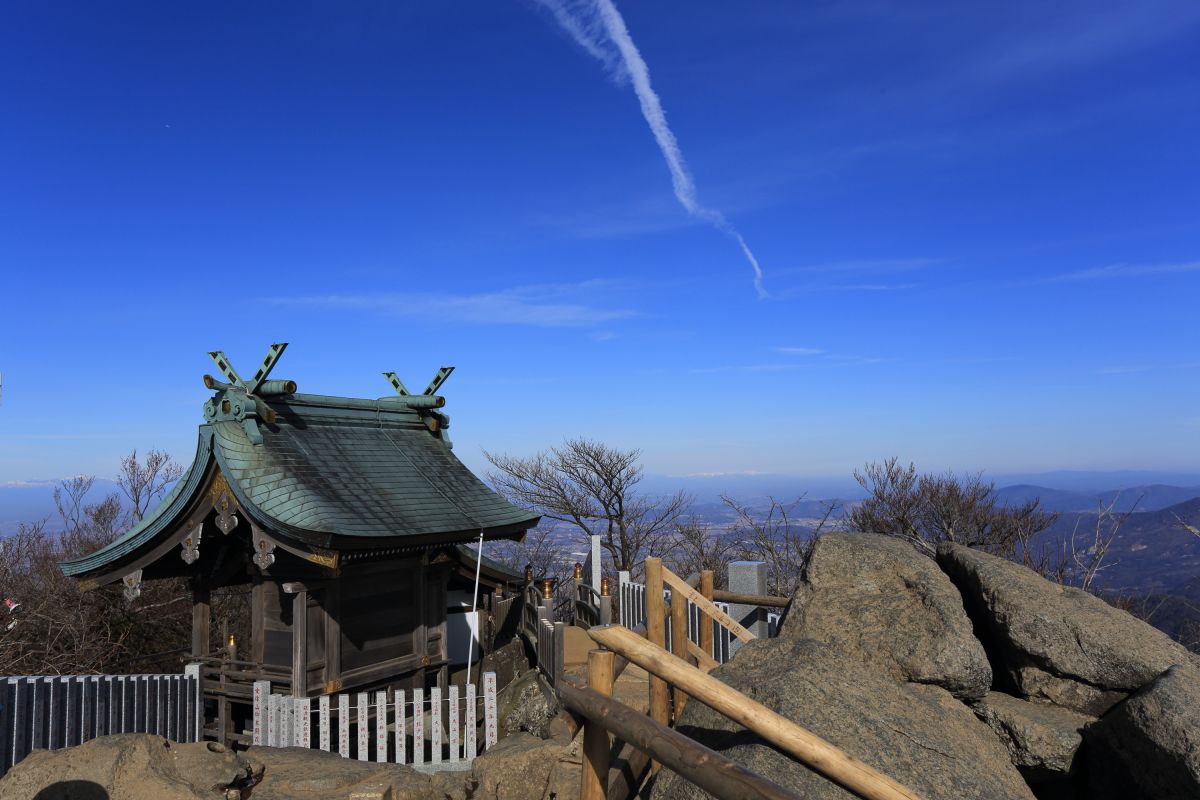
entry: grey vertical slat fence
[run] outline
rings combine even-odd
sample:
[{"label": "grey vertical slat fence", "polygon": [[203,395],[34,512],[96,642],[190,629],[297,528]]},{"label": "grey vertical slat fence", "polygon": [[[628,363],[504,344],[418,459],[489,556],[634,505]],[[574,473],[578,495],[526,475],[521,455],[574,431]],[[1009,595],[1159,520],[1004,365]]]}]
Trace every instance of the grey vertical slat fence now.
[{"label": "grey vertical slat fence", "polygon": [[482,693],[474,684],[450,688],[444,697],[440,689],[400,691],[351,692],[322,697],[316,705],[309,699],[272,694],[269,681],[256,681],[253,688],[254,743],[269,746],[290,746],[331,750],[336,729],[339,753],[343,758],[437,768],[456,767],[470,762],[479,754],[477,720],[483,719],[483,750],[492,747],[497,741],[496,673],[484,672]]},{"label": "grey vertical slat fence", "polygon": [[[620,601],[619,621],[622,626],[632,629],[646,622],[646,586],[629,580],[629,572],[620,572],[618,590]],[[710,619],[709,623],[713,626],[713,658],[719,663],[726,663],[736,651],[736,637],[720,623]],[[688,601],[688,639],[694,643],[700,644],[699,627],[706,615],[693,603]],[[777,636],[780,614],[769,611],[766,615],[768,638]],[[666,621],[666,643],[670,649],[673,634],[671,621],[669,617]],[[713,603],[724,612],[730,613],[729,604],[720,601]],[[664,599],[670,603],[671,591],[664,588]]]},{"label": "grey vertical slat fence", "polygon": [[131,732],[151,733],[182,742],[199,741],[202,724],[199,696],[199,672],[189,667],[188,673],[127,676],[0,676],[0,777],[35,749],[58,749],[78,745],[104,735]]}]

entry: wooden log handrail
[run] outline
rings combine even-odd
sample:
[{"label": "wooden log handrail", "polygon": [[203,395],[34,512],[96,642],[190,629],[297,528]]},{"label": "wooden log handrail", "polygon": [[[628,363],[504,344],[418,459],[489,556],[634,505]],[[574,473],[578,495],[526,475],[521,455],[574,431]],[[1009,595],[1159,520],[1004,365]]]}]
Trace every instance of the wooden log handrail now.
[{"label": "wooden log handrail", "polygon": [[[683,689],[691,697],[741,725],[823,775],[866,800],[921,800],[919,795],[813,733],[664,650],[638,637],[621,625],[590,629],[588,633],[593,640],[645,669],[651,674]],[[654,755],[655,759],[672,766],[667,760]],[[570,687],[569,692],[580,691]]]},{"label": "wooden log handrail", "polygon": [[[726,628],[735,636],[743,642],[753,641],[757,637],[733,618],[717,607],[699,591],[665,567],[661,567],[662,582],[671,587],[673,603],[676,593],[690,601],[704,613]],[[647,559],[647,574],[649,574],[649,563],[651,559]],[[649,599],[649,584],[647,584],[648,601]],[[647,619],[651,619],[648,610]]]},{"label": "wooden log handrail", "polygon": [[780,596],[761,595],[737,593],[724,590],[713,590],[712,599],[716,601],[746,605],[784,608],[791,602],[791,598]]},{"label": "wooden log handrail", "polygon": [[[584,729],[582,776],[580,800],[607,800],[611,745],[608,732],[600,721],[589,720]],[[588,661],[588,689],[603,697],[611,697],[613,686],[613,666],[615,654],[611,651],[597,649],[589,652]]]},{"label": "wooden log handrail", "polygon": [[800,800],[798,796],[671,728],[595,691],[564,683],[558,688],[564,705],[638,748],[691,782],[719,798],[761,798],[765,800]]}]

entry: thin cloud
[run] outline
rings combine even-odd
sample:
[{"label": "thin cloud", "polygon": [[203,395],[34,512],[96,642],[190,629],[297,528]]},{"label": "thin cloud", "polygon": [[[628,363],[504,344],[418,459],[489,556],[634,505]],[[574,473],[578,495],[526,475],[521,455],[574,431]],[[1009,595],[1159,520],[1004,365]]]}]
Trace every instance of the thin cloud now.
[{"label": "thin cloud", "polygon": [[471,294],[414,293],[377,294],[373,295],[343,294],[271,299],[274,304],[371,311],[394,316],[428,319],[433,321],[499,325],[518,325],[538,327],[592,327],[638,316],[634,310],[598,308],[575,302],[563,302],[559,299],[577,285],[547,285]]},{"label": "thin cloud", "polygon": [[855,275],[879,275],[922,270],[946,263],[944,259],[926,258],[896,258],[892,259],[863,259],[826,262],[809,265],[804,265],[777,270],[775,274],[832,274]]},{"label": "thin cloud", "polygon": [[791,347],[786,346],[782,347],[776,347],[775,351],[782,354],[808,356],[818,355],[824,352],[820,349],[804,347]]},{"label": "thin cloud", "polygon": [[698,192],[675,136],[668,124],[661,101],[652,86],[648,67],[634,43],[623,18],[611,0],[537,0],[539,4],[549,9],[558,24],[586,51],[601,62],[618,83],[630,82],[638,99],[643,116],[649,126],[670,173],[675,197],[688,214],[707,223],[735,240],[753,270],[753,285],[760,299],[768,296],[763,286],[763,272],[757,258],[740,233],[720,211],[703,206],[699,201]]},{"label": "thin cloud", "polygon": [[1187,273],[1200,271],[1200,261],[1158,264],[1133,264],[1121,263],[1100,267],[1081,270],[1048,277],[1035,281],[1040,284],[1133,278],[1154,275],[1161,275]]}]

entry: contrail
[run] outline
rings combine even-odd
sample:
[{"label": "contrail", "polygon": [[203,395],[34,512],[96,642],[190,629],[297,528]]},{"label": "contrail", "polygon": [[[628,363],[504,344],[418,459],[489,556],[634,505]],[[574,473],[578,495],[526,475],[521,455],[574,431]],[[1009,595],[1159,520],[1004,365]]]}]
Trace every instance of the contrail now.
[{"label": "contrail", "polygon": [[552,13],[556,21],[583,49],[602,63],[617,83],[631,82],[643,114],[660,149],[671,175],[674,193],[678,201],[689,214],[708,223],[721,232],[735,239],[753,269],[755,289],[761,299],[768,295],[762,285],[763,273],[757,259],[741,235],[720,211],[707,208],[700,204],[695,184],[688,170],[678,142],[668,124],[660,99],[652,87],[648,67],[634,43],[623,19],[612,0],[536,0]]}]

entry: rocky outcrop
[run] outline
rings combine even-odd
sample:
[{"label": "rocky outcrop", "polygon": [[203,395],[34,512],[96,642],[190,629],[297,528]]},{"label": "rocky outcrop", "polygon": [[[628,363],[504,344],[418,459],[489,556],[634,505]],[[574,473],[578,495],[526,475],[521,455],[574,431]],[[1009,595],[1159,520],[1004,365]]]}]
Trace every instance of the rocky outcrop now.
[{"label": "rocky outcrop", "polygon": [[525,673],[501,690],[497,698],[498,719],[506,736],[523,731],[544,739],[549,737],[550,723],[558,713],[560,709],[555,693],[537,670]]},{"label": "rocky outcrop", "polygon": [[[714,676],[834,744],[930,800],[1034,798],[1001,743],[971,711],[948,692],[936,686],[897,682],[835,647],[810,640],[774,639],[755,641],[743,647],[731,662],[713,671]],[[814,800],[853,798],[849,793],[698,702],[690,702],[676,728],[800,796]],[[683,778],[664,770],[653,789],[653,800],[681,800],[708,796]]]},{"label": "rocky outcrop", "polygon": [[473,771],[477,782],[476,797],[500,800],[531,800],[544,797],[559,800],[572,800],[579,797],[581,764],[578,741],[545,741],[526,733],[520,733],[502,740],[482,757],[476,760]]},{"label": "rocky outcrop", "polygon": [[873,534],[835,533],[818,538],[779,634],[783,638],[820,640],[896,679],[941,686],[962,699],[982,698],[992,683],[992,672],[983,647],[975,637],[958,591],[938,566],[901,539]]},{"label": "rocky outcrop", "polygon": [[1085,737],[1088,747],[1091,796],[1095,798],[1133,800],[1180,800],[1200,797],[1200,668],[1180,665],[1172,667],[1086,730]]},{"label": "rocky outcrop", "polygon": [[1013,762],[1030,783],[1065,779],[1073,773],[1077,754],[1082,743],[1082,730],[1096,718],[1047,704],[1026,701],[998,692],[991,692],[973,705],[974,711],[993,731],[1008,750]]},{"label": "rocky outcrop", "polygon": [[1041,700],[1097,716],[1171,666],[1193,661],[1187,650],[1156,629],[1084,591],[1051,583],[1022,565],[959,545],[945,544],[938,548],[937,561],[961,592],[967,610],[985,640],[995,669],[1002,669],[1013,690],[1024,697]]},{"label": "rocky outcrop", "polygon": [[274,748],[258,747],[246,751],[245,758],[261,767],[261,780],[246,793],[255,800],[324,800],[328,798],[379,797],[383,789],[391,788],[392,797],[412,798],[416,800],[465,800],[473,796],[474,783],[469,773],[424,773],[407,766],[346,759],[335,753],[301,748]]},{"label": "rocky outcrop", "polygon": [[422,800],[542,800],[549,797],[567,800],[578,796],[581,769],[576,743],[545,741],[524,733],[503,740],[473,763],[470,770],[453,772],[422,772],[407,766],[358,761],[323,751],[299,748],[255,748],[236,754],[214,743],[179,744],[151,735],[131,734],[98,738],[80,746],[54,751],[35,751],[0,779],[0,796],[6,800],[242,800],[324,800],[328,798],[383,798]]},{"label": "rocky outcrop", "polygon": [[101,737],[79,746],[57,751],[35,750],[0,779],[0,796],[7,800],[135,800],[142,798],[161,800],[209,800],[240,797],[242,787],[254,785],[262,777],[262,766],[213,743],[176,744],[159,737],[140,734]]}]

